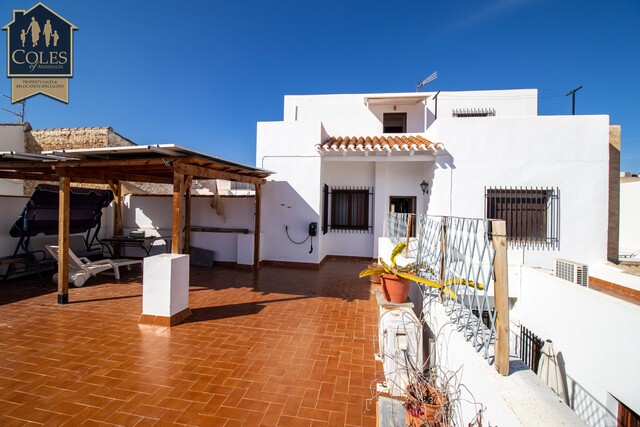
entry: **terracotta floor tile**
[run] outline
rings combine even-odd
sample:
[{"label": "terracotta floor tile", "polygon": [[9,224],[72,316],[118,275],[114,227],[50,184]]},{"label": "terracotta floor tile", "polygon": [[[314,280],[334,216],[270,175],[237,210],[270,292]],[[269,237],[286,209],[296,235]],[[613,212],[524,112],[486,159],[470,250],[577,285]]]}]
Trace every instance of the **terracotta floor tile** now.
[{"label": "terracotta floor tile", "polygon": [[193,315],[177,327],[165,328],[137,324],[142,304],[141,271],[124,272],[121,282],[111,283],[109,277],[95,277],[81,288],[70,288],[68,305],[57,305],[55,288],[43,288],[35,278],[6,282],[0,286],[0,315],[7,327],[0,330],[0,425],[123,425],[130,426],[199,425],[334,426],[375,424],[375,411],[367,412],[365,402],[370,396],[369,387],[381,370],[374,360],[377,308],[368,281],[356,279],[364,263],[328,260],[319,271],[263,267],[256,273],[218,266],[210,269],[192,267],[190,281],[190,305]]}]

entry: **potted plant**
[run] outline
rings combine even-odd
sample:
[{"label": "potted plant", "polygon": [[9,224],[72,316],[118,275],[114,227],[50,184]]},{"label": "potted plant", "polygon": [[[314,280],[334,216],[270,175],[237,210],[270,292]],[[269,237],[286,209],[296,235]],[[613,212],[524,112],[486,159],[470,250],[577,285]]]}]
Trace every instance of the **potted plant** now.
[{"label": "potted plant", "polygon": [[382,289],[385,300],[395,303],[406,303],[411,280],[424,285],[440,289],[455,296],[451,290],[435,282],[421,277],[417,275],[419,267],[416,263],[409,263],[402,266],[398,265],[396,261],[397,257],[406,247],[405,243],[401,242],[396,245],[391,254],[390,259],[390,264],[388,264],[381,258],[379,258],[379,265],[370,267],[360,272],[359,277],[380,276],[382,283]]},{"label": "potted plant", "polygon": [[449,415],[449,406],[448,398],[445,392],[433,385],[425,377],[421,376],[408,384],[406,388],[406,399],[403,405],[406,410],[406,421],[408,426],[416,427],[429,426],[446,426]]}]

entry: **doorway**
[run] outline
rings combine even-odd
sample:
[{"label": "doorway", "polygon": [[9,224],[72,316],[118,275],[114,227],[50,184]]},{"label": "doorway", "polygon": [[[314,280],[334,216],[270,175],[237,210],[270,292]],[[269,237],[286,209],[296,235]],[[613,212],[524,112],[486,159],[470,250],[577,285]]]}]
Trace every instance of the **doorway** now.
[{"label": "doorway", "polygon": [[397,213],[416,214],[416,196],[406,197],[390,196],[389,211],[392,212]]},{"label": "doorway", "polygon": [[[411,196],[407,197],[391,196],[389,204],[389,210],[390,212],[406,214],[416,214],[416,196]],[[415,237],[415,233],[416,227],[413,222],[408,233],[410,237]]]}]

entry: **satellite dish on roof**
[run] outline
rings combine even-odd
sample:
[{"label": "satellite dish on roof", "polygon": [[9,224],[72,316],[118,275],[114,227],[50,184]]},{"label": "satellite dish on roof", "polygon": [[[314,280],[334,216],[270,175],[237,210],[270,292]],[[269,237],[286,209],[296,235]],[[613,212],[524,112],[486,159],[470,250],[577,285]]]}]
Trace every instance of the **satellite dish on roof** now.
[{"label": "satellite dish on roof", "polygon": [[434,80],[437,79],[437,71],[434,72],[423,80],[417,84],[416,88],[416,92],[417,91],[422,87]]}]

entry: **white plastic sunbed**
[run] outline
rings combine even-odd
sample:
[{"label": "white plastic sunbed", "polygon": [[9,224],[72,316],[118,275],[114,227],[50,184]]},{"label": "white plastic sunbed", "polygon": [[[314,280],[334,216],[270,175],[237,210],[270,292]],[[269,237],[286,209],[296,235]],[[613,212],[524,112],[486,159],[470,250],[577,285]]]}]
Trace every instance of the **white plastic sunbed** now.
[{"label": "white plastic sunbed", "polygon": [[[68,281],[76,287],[82,287],[89,278],[103,272],[109,272],[115,276],[118,281],[120,277],[119,267],[126,266],[130,269],[131,265],[142,264],[142,260],[124,259],[105,259],[93,261],[83,257],[79,258],[69,249],[69,276]],[[59,250],[58,246],[46,245],[45,247],[55,260],[59,261]],[[56,272],[53,277],[54,282],[57,282],[58,276]]]}]

